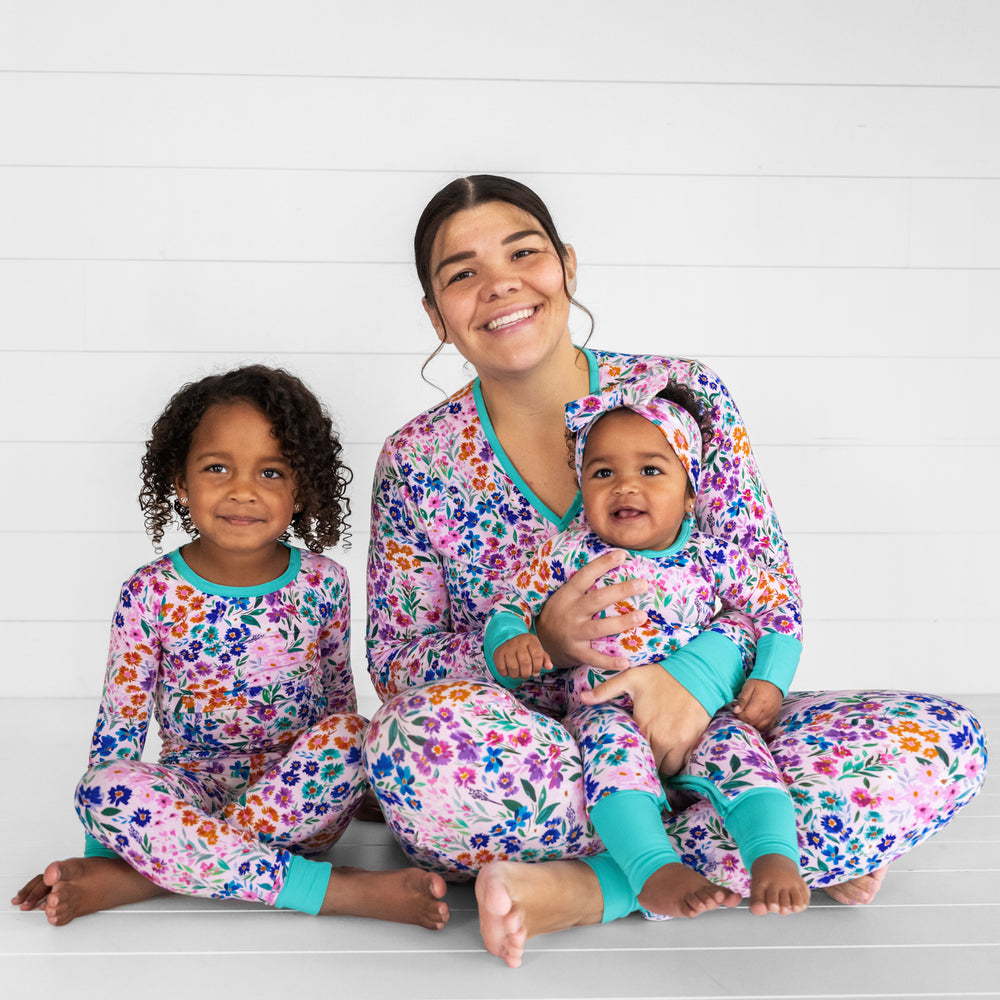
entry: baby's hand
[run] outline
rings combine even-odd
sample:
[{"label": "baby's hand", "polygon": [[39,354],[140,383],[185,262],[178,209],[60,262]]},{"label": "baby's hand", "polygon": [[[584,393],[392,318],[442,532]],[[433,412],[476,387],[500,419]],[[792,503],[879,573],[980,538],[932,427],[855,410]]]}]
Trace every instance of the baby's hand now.
[{"label": "baby's hand", "polygon": [[537,635],[527,633],[508,640],[498,647],[494,654],[494,665],[498,674],[505,677],[525,679],[533,676],[537,676],[552,669],[552,660],[545,652]]},{"label": "baby's hand", "polygon": [[760,731],[768,729],[774,724],[783,700],[783,696],[779,688],[770,682],[757,679],[750,679],[745,682],[733,708],[734,714]]}]

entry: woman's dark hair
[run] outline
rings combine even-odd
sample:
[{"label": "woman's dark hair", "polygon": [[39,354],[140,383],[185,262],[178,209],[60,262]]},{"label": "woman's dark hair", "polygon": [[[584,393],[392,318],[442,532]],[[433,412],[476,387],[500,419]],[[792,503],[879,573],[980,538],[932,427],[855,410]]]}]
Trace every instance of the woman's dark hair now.
[{"label": "woman's dark hair", "polygon": [[337,543],[346,532],[350,506],[346,491],[353,475],[340,459],[342,447],[325,408],[299,378],[283,370],[255,364],[185,384],[171,399],[153,426],[142,461],[142,484],[139,497],[147,532],[157,547],[175,514],[186,533],[198,535],[187,507],[170,500],[177,477],[183,472],[193,435],[205,412],[214,404],[247,401],[271,421],[271,430],[294,474],[296,503],[300,506],[283,538],[291,533],[302,539],[310,551],[318,552]]},{"label": "woman's dark hair", "polygon": [[[514,179],[488,174],[479,174],[456,179],[437,192],[425,207],[418,221],[414,237],[414,256],[418,278],[428,305],[437,309],[431,278],[431,258],[434,241],[442,224],[458,212],[492,202],[504,202],[532,215],[538,222],[559,255],[564,277],[564,288],[571,303],[581,309],[590,319],[592,335],[595,320],[589,310],[573,298],[568,287],[566,273],[567,249],[557,231],[550,212],[542,199],[530,188]],[[441,349],[440,344],[428,361]]]}]

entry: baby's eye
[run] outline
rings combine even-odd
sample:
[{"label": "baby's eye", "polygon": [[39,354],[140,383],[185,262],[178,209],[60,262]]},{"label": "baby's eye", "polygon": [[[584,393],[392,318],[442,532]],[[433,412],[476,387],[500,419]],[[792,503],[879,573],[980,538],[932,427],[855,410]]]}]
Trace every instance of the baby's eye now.
[{"label": "baby's eye", "polygon": [[610,478],[613,474],[611,469],[605,468],[599,468],[593,472],[593,478],[600,479]]},{"label": "baby's eye", "polygon": [[661,474],[661,470],[657,467],[652,465],[643,466],[642,473],[643,476],[657,476]]}]

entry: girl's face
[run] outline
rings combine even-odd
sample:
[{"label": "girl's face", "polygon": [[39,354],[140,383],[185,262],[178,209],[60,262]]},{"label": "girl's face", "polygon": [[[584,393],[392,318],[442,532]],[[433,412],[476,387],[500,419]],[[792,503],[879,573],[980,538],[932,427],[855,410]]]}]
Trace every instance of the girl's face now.
[{"label": "girl's face", "polygon": [[568,315],[570,305],[565,282],[572,283],[577,262],[571,247],[564,262],[534,216],[506,202],[494,201],[452,215],[441,225],[434,242],[430,260],[431,283],[437,307],[424,300],[424,306],[441,341],[454,344],[463,357],[473,364],[482,378],[530,372],[559,348],[569,345]]},{"label": "girl's face", "polygon": [[250,402],[239,400],[209,406],[194,432],[185,465],[174,486],[179,497],[187,497],[191,518],[200,535],[200,545],[217,558],[233,555],[273,554],[276,541],[289,526],[294,509],[294,480],[289,463],[282,454],[279,441],[271,434],[271,422]]},{"label": "girl's face", "polygon": [[630,410],[615,410],[601,418],[588,433],[582,465],[581,486],[584,511],[589,527],[606,543],[630,550],[666,550],[676,540],[685,515],[695,507],[686,470],[660,429],[642,416]]}]

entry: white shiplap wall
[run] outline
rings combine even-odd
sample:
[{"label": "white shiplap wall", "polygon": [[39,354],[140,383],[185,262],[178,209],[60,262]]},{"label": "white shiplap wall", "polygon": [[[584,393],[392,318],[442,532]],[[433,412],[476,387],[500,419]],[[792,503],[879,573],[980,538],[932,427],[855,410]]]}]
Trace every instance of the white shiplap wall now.
[{"label": "white shiplap wall", "polygon": [[[1000,483],[998,437],[992,422],[1000,363],[1000,5],[946,0],[564,1],[517,6],[343,2],[0,0],[0,457],[7,476],[0,498],[0,619],[8,695],[93,695],[101,682],[108,620],[120,579],[151,555],[134,497],[143,438],[162,404],[181,382],[247,360],[286,365],[304,377],[336,413],[355,474],[353,549],[337,554],[350,568],[354,590],[355,670],[365,691],[362,637],[367,498],[376,452],[385,434],[440,396],[419,380],[419,363],[434,345],[408,255],[413,224],[427,198],[453,176],[482,171],[514,174],[539,190],[581,258],[580,295],[599,319],[593,345],[702,357],[721,371],[741,406],[804,581],[808,636],[797,687],[877,686],[997,692],[993,586],[1000,536],[992,509]],[[466,379],[454,355],[434,363],[431,377],[450,390]]]}]

